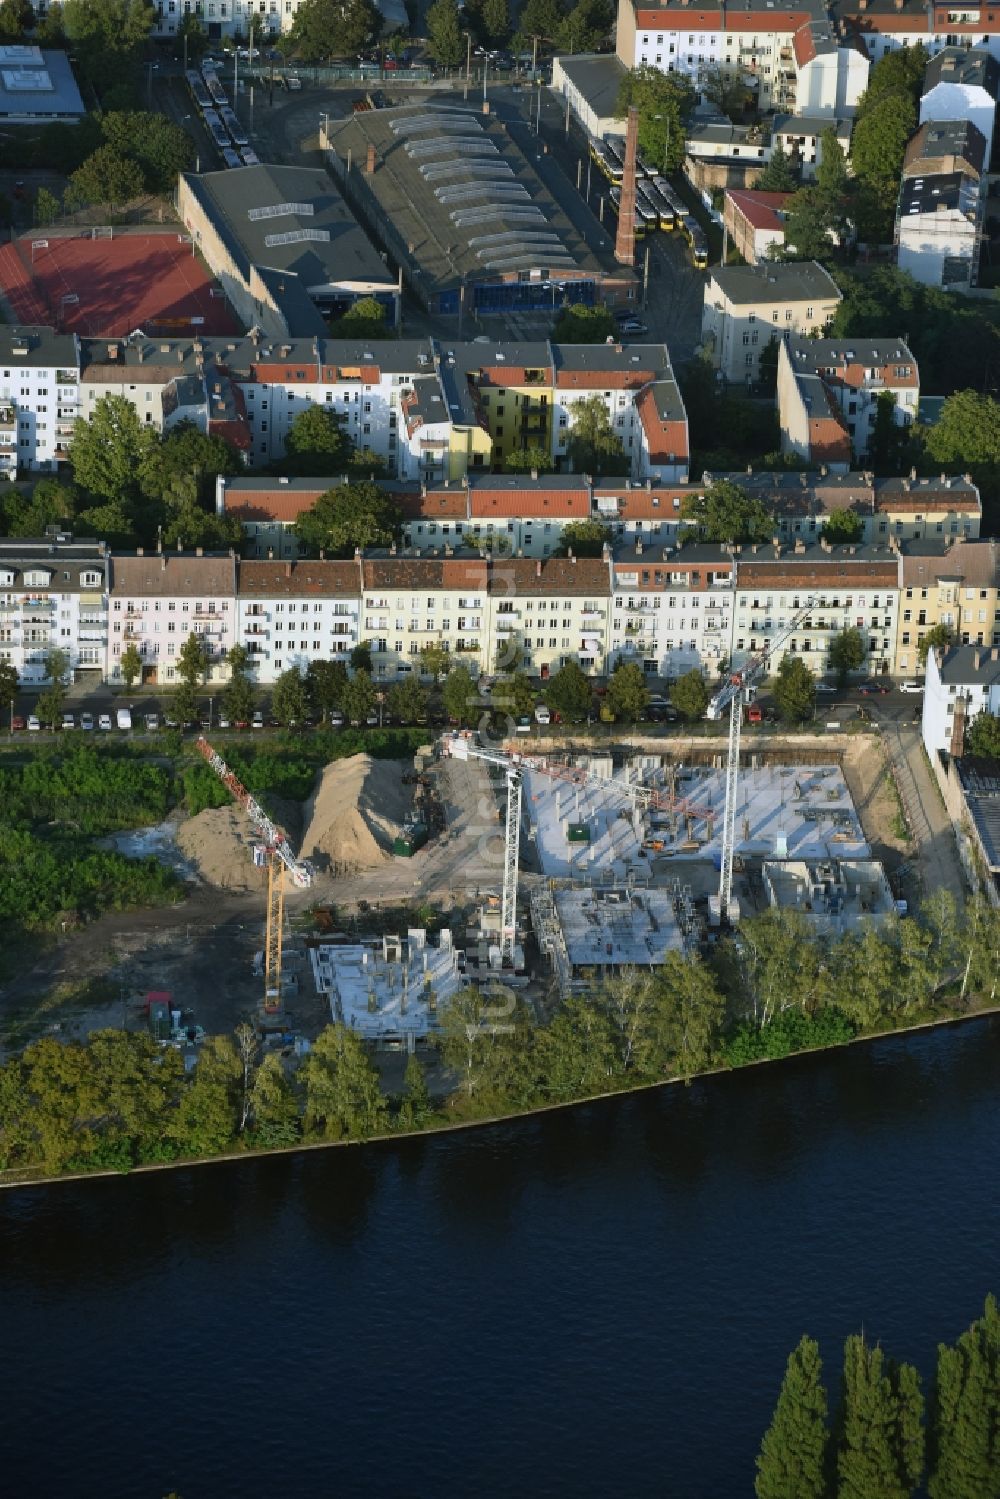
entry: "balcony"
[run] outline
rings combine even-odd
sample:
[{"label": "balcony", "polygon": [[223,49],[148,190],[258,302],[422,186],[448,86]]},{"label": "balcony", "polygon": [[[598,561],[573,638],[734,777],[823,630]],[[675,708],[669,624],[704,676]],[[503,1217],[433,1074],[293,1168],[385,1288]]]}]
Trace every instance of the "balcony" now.
[{"label": "balcony", "polygon": [[477,641],[469,641],[459,640],[455,647],[456,653],[467,654],[477,654],[480,650],[480,643]]},{"label": "balcony", "polygon": [[9,430],[16,431],[16,422],[17,424],[16,412],[13,406],[0,406],[0,431],[4,431]]},{"label": "balcony", "polygon": [[498,618],[495,622],[495,630],[497,634],[509,636],[517,631],[519,624],[515,618],[509,617]]}]

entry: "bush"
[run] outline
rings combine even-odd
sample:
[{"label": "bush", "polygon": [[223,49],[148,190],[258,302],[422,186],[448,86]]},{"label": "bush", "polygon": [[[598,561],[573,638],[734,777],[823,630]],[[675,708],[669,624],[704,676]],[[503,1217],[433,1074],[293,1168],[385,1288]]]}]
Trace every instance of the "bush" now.
[{"label": "bush", "polygon": [[789,1010],[764,1027],[758,1027],[749,1021],[742,1024],[726,1044],[723,1054],[728,1065],[736,1067],[763,1060],[777,1060],[799,1051],[845,1043],[856,1034],[856,1027],[838,1010],[826,1008],[811,1016],[797,1010]]}]

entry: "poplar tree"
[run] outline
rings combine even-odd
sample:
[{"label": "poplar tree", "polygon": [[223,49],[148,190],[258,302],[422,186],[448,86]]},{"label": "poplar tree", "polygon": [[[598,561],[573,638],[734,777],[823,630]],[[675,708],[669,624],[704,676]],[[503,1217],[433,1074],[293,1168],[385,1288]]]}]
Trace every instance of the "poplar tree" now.
[{"label": "poplar tree", "polygon": [[837,1499],[909,1499],[923,1469],[923,1443],[921,1429],[923,1406],[917,1371],[908,1365],[887,1365],[880,1347],[869,1348],[862,1335],[851,1335],[845,1342],[840,1439],[837,1461]]},{"label": "poplar tree", "polygon": [[758,1499],[822,1499],[826,1491],[825,1464],[829,1441],[827,1393],[822,1382],[822,1368],[817,1342],[804,1335],[799,1344],[789,1357],[772,1423],[764,1437],[758,1458],[755,1491]]},{"label": "poplar tree", "polygon": [[1000,1316],[995,1298],[990,1294],[985,1301],[984,1315],[961,1336],[956,1346],[939,1345],[932,1417],[932,1447],[931,1472],[927,1487],[930,1499],[975,1499],[998,1492],[1000,1485],[1000,1454],[998,1450],[998,1421],[1000,1417],[1000,1378],[998,1374],[998,1353],[1000,1349]]}]

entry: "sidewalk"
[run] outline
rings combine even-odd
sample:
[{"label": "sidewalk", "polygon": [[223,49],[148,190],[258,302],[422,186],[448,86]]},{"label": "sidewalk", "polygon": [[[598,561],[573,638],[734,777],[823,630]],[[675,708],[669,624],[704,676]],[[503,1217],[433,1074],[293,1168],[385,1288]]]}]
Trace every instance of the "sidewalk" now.
[{"label": "sidewalk", "polygon": [[953,826],[925,758],[919,729],[895,722],[883,724],[882,730],[904,806],[905,814],[917,846],[919,871],[925,895],[937,889],[949,890],[959,904],[966,898],[966,885],[957,850]]}]

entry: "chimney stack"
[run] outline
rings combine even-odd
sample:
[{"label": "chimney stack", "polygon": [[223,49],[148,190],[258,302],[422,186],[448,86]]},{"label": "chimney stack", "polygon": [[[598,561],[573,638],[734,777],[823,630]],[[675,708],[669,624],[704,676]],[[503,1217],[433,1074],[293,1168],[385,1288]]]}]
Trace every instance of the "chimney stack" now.
[{"label": "chimney stack", "polygon": [[286,561],[285,566],[285,577],[290,579],[292,575],[292,564],[290,561]]},{"label": "chimney stack", "polygon": [[536,559],[536,577],[541,579],[542,573],[542,563],[541,559]]},{"label": "chimney stack", "polygon": [[374,143],[368,143],[365,167],[365,175],[373,176],[376,169],[376,148]]}]

